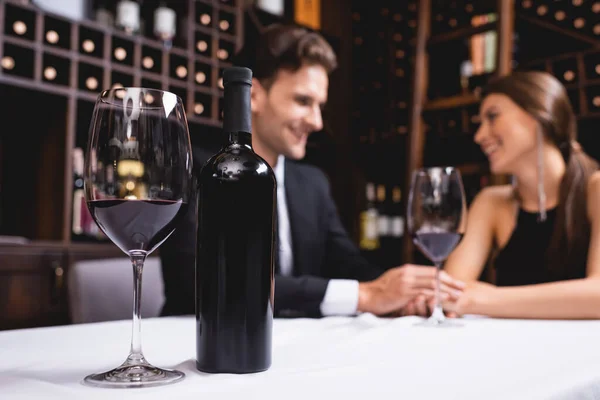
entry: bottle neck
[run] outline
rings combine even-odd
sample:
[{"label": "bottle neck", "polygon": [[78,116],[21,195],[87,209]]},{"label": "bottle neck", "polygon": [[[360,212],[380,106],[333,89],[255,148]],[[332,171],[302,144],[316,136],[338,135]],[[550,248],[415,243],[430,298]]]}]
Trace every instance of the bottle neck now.
[{"label": "bottle neck", "polygon": [[227,135],[227,139],[226,146],[233,145],[241,145],[252,149],[252,140],[250,132],[237,131],[235,132],[229,132]]}]

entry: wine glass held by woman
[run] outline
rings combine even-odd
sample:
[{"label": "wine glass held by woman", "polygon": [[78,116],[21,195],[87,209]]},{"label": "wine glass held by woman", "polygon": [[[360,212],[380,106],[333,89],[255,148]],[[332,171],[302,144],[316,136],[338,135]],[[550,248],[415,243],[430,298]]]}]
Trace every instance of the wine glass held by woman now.
[{"label": "wine glass held by woman", "polygon": [[[600,319],[600,174],[597,163],[584,152],[576,140],[576,120],[565,89],[557,79],[545,72],[516,72],[511,75],[494,79],[486,87],[480,107],[481,125],[475,136],[475,141],[487,155],[492,173],[512,175],[513,185],[487,187],[475,197],[468,215],[467,230],[464,238],[447,260],[445,270],[453,277],[467,282],[467,287],[457,299],[444,301],[444,309],[451,315],[477,314],[501,318],[565,319]],[[477,281],[492,253],[495,272],[495,285]],[[405,314],[422,312],[431,299],[420,297],[406,307]]]},{"label": "wine glass held by woman", "polygon": [[433,327],[455,327],[460,325],[445,318],[443,310],[439,276],[443,263],[458,244],[466,229],[466,204],[462,181],[459,171],[451,167],[435,167],[421,169],[414,171],[409,195],[407,211],[407,227],[415,243],[425,256],[435,264],[438,272],[435,279],[434,302],[432,314],[428,320],[419,323],[419,325]]}]

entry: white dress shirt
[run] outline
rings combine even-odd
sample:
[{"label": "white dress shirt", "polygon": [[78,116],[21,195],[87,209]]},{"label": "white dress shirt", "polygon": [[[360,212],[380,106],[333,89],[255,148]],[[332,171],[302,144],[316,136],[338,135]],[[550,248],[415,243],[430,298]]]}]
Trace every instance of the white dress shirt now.
[{"label": "white dress shirt", "polygon": [[[280,274],[286,276],[290,276],[294,273],[292,240],[285,188],[285,156],[279,155],[276,165],[273,169],[277,180],[277,199],[279,243],[279,260]],[[324,316],[337,315],[353,315],[357,313],[358,300],[359,294],[359,286],[358,281],[354,280],[340,279],[331,279],[328,284],[324,298],[320,306],[320,311]]]}]

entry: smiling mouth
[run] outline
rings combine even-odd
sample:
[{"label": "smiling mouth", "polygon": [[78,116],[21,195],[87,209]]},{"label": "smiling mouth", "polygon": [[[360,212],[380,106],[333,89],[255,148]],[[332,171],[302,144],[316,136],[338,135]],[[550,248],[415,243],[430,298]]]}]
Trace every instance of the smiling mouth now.
[{"label": "smiling mouth", "polygon": [[492,145],[490,146],[485,146],[487,147],[483,148],[483,151],[488,158],[492,156],[500,147],[499,145]]},{"label": "smiling mouth", "polygon": [[293,136],[300,140],[308,137],[308,132],[304,131],[294,130],[296,129],[290,129],[291,132]]}]

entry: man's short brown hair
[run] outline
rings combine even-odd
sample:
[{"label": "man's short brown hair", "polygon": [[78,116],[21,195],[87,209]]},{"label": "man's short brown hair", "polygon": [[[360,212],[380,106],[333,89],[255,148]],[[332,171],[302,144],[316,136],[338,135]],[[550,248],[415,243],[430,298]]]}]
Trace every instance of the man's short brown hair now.
[{"label": "man's short brown hair", "polygon": [[253,69],[253,77],[258,79],[262,84],[268,88],[279,70],[284,69],[295,72],[304,64],[323,66],[329,75],[337,66],[337,58],[331,46],[320,34],[295,25],[273,24],[266,28],[258,37],[255,43],[246,43],[243,49],[236,55],[235,64]]}]

